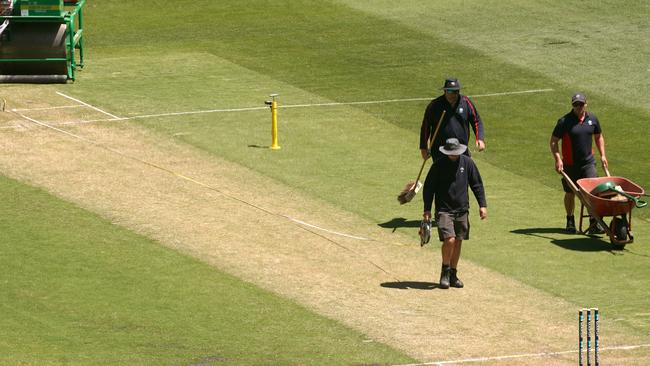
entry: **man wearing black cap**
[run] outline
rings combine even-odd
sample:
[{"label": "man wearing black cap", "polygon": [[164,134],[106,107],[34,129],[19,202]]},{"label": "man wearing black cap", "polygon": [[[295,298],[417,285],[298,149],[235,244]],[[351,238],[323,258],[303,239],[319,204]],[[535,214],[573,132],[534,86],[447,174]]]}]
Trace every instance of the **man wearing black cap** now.
[{"label": "man wearing black cap", "polygon": [[[574,183],[581,178],[597,177],[595,161],[592,146],[592,137],[599,152],[602,164],[605,169],[609,166],[605,153],[605,144],[600,124],[597,117],[592,113],[586,110],[587,100],[585,93],[577,93],[571,99],[572,107],[571,111],[559,119],[552,133],[550,141],[550,148],[555,161],[555,169],[559,174],[564,170]],[[562,182],[565,193],[564,202],[566,213],[566,231],[570,233],[576,233],[574,211],[575,195],[563,177]],[[603,232],[602,228],[600,228],[592,218],[588,232],[594,234]],[[562,150],[560,155],[559,141],[562,141]]]},{"label": "man wearing black cap", "polygon": [[469,202],[468,187],[470,187],[479,205],[479,214],[481,219],[485,219],[487,215],[487,209],[486,198],[480,172],[471,158],[464,154],[468,146],[461,144],[457,138],[449,138],[438,150],[442,155],[434,163],[431,169],[433,173],[425,183],[423,190],[424,205],[425,211],[431,212],[432,205],[435,196],[435,210],[437,217],[439,239],[442,243],[442,265],[439,288],[446,289],[450,287],[461,288],[465,285],[457,276],[457,269],[463,240],[469,239],[469,231],[470,227],[468,218]]},{"label": "man wearing black cap", "polygon": [[[449,78],[445,80],[443,88],[444,94],[431,101],[426,108],[421,127],[420,140],[420,147],[423,158],[428,158],[430,153],[436,156],[443,156],[439,153],[438,148],[443,145],[448,138],[457,138],[461,144],[468,145],[470,135],[469,128],[473,130],[476,139],[475,144],[479,151],[483,151],[485,147],[483,122],[475,106],[468,97],[460,94],[461,87],[459,81],[455,78]],[[429,151],[428,143],[435,131],[443,111],[446,111],[445,116],[441,123],[438,133],[431,145],[431,151]],[[469,156],[469,150],[464,153]]]},{"label": "man wearing black cap", "polygon": [[[444,94],[436,98],[429,103],[425,111],[420,133],[420,147],[422,158],[426,160],[432,153],[434,162],[440,157],[444,156],[438,149],[443,145],[448,138],[456,138],[461,144],[468,145],[470,136],[470,127],[473,131],[476,139],[475,144],[479,151],[483,151],[485,147],[483,122],[476,108],[469,98],[460,94],[460,82],[455,78],[447,78],[442,88]],[[421,244],[428,242],[432,225],[432,214],[425,209],[420,229]],[[431,169],[425,180],[425,186],[427,181],[431,179]],[[465,150],[464,154],[470,156],[469,150]],[[432,147],[429,149],[429,142]]]}]

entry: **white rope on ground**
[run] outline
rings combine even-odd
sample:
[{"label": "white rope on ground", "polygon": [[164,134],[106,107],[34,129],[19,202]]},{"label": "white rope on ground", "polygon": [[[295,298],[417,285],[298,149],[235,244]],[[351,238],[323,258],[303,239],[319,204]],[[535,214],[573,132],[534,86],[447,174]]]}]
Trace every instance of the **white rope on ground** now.
[{"label": "white rope on ground", "polygon": [[[440,366],[467,363],[471,363],[493,361],[522,358],[550,357],[567,354],[578,353],[578,350],[573,350],[571,351],[546,352],[522,354],[495,356],[490,356],[455,360],[437,361],[413,364],[393,365],[396,366]],[[641,344],[639,345],[629,345],[605,347],[599,347],[599,352],[605,351],[624,350],[632,350],[641,348],[650,347],[650,344]]]},{"label": "white rope on ground", "polygon": [[[193,183],[218,193],[229,199],[239,202],[264,212],[272,216],[281,217],[290,221],[299,228],[323,239],[353,254],[364,261],[400,282],[396,276],[379,265],[352,249],[330,238],[311,230],[311,228],[316,228],[324,230],[316,226],[299,221],[254,204],[224,192],[215,187],[157,164],[123,152],[84,137],[37,120],[18,112],[13,112],[22,118],[40,126],[53,130],[105,150],[114,153],[123,157],[163,171],[182,179]],[[328,232],[334,234],[341,235],[342,233],[326,230]],[[349,235],[343,234],[348,237],[354,237]]]},{"label": "white rope on ground", "polygon": [[[59,92],[55,92],[58,94],[88,107],[96,110],[111,117],[107,119],[98,119],[74,121],[56,122],[47,122],[57,126],[84,124],[114,121],[125,121],[139,119],[178,116],[200,114],[219,113],[240,112],[264,110],[268,109],[268,106],[256,107],[221,109],[216,109],[193,111],[174,112],[142,115],[138,115],[127,117],[118,117],[86,103]],[[388,99],[383,100],[348,102],[335,102],[307,104],[279,105],[278,108],[300,108],[321,107],[351,105],[378,104],[420,101],[432,100],[432,97],[424,97],[422,98]],[[548,88],[546,89],[535,89],[474,95],[469,97],[475,98],[514,95],[549,92],[555,90]],[[0,127],[0,129],[6,129],[12,127]],[[21,111],[15,109],[11,111]]]},{"label": "white rope on ground", "polygon": [[312,228],[332,234],[349,238],[365,241],[374,241],[373,239],[357,236],[329,230],[324,228],[319,227],[297,219],[285,215],[281,215],[284,217],[296,223]]}]

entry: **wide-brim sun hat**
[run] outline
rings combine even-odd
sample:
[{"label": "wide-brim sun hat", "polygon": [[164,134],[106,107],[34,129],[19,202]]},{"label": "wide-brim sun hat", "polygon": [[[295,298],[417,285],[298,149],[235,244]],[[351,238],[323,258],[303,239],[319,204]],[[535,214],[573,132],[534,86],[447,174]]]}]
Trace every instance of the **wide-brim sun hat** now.
[{"label": "wide-brim sun hat", "polygon": [[466,145],[460,144],[459,140],[455,138],[450,138],[446,140],[444,145],[439,147],[439,151],[446,155],[461,155],[466,151],[467,147]]}]

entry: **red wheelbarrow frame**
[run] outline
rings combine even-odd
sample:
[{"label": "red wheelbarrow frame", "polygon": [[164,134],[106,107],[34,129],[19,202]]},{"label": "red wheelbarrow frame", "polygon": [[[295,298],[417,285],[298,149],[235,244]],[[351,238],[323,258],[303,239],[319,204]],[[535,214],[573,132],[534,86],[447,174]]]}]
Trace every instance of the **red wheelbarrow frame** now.
[{"label": "red wheelbarrow frame", "polygon": [[[575,195],[579,198],[581,205],[579,228],[579,232],[583,234],[586,233],[582,229],[583,218],[592,216],[599,223],[609,237],[612,244],[619,246],[624,246],[625,244],[632,243],[634,239],[631,231],[632,213],[632,208],[636,205],[631,200],[619,201],[595,196],[590,193],[595,187],[607,181],[612,182],[619,186],[627,193],[637,197],[641,196],[645,193],[643,188],[631,181],[625,178],[612,176],[592,178],[585,178],[577,180],[577,186],[568,176],[563,170],[561,173]],[[603,221],[603,217],[614,217],[621,215],[625,215],[627,219],[628,240],[619,240],[612,228]],[[586,207],[588,215],[583,214]]]}]

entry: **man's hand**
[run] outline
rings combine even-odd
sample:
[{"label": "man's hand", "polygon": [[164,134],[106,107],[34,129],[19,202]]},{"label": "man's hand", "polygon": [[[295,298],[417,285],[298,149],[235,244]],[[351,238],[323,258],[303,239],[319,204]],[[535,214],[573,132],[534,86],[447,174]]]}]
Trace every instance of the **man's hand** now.
[{"label": "man's hand", "polygon": [[431,221],[432,216],[431,211],[424,211],[423,215],[423,219],[427,221]]},{"label": "man's hand", "polygon": [[482,140],[477,140],[476,142],[476,146],[480,152],[484,151],[486,146],[484,141]]},{"label": "man's hand", "polygon": [[429,158],[430,156],[429,151],[426,149],[421,149],[421,154],[423,159],[425,160]]},{"label": "man's hand", "polygon": [[606,156],[601,156],[601,162],[604,169],[608,169],[608,162]]},{"label": "man's hand", "polygon": [[558,174],[562,174],[561,173],[563,170],[563,161],[561,159],[557,159],[555,162],[555,169]]},{"label": "man's hand", "polygon": [[479,213],[481,220],[486,219],[487,217],[487,208],[485,207],[480,207],[479,209]]}]

